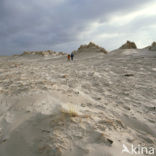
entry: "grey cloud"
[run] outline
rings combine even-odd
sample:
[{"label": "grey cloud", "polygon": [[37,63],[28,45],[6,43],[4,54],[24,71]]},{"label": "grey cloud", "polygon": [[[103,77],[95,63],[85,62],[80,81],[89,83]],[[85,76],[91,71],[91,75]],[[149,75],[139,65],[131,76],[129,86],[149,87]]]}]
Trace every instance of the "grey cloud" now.
[{"label": "grey cloud", "polygon": [[[102,22],[107,22],[109,16],[117,12],[128,12],[136,9],[142,4],[147,3],[147,0],[135,1],[137,0],[111,0],[107,1],[103,0],[63,0],[52,0],[40,0],[36,1],[28,0],[27,1],[23,0],[1,0],[0,3],[0,54],[9,54],[18,53],[23,51],[27,49],[28,50],[44,48],[51,49],[56,48],[56,50],[62,50],[67,51],[75,46],[76,47],[78,43],[81,43],[78,38],[79,34],[87,30],[89,24],[95,21]],[[63,47],[59,47],[60,44]],[[102,31],[106,31],[106,29]]]}]

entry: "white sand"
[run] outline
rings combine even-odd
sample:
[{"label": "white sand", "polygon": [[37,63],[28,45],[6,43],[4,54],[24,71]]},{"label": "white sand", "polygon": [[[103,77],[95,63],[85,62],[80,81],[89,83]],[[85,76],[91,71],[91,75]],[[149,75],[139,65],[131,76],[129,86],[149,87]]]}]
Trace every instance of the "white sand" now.
[{"label": "white sand", "polygon": [[126,153],[121,153],[123,144],[128,146],[135,145],[139,145],[156,148],[156,55],[154,51],[150,52],[146,50],[118,50],[109,54],[97,53],[90,50],[75,56],[74,62],[68,62],[65,56],[33,57],[18,56],[10,57],[1,57],[0,60],[0,156],[123,156],[131,155]]}]

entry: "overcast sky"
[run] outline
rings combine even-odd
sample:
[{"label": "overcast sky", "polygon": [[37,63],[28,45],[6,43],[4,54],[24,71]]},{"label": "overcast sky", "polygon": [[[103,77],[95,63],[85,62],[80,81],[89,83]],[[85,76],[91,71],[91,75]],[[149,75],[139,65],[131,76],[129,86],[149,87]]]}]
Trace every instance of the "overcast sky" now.
[{"label": "overcast sky", "polygon": [[156,0],[0,0],[0,55],[8,55],[18,53],[25,51],[38,50],[46,50],[50,49],[52,50],[70,52],[80,46],[80,44],[85,44],[92,41],[108,50],[116,49],[122,45],[127,40],[135,41],[138,47],[141,48],[146,46],[152,43],[152,41],[156,40]]}]

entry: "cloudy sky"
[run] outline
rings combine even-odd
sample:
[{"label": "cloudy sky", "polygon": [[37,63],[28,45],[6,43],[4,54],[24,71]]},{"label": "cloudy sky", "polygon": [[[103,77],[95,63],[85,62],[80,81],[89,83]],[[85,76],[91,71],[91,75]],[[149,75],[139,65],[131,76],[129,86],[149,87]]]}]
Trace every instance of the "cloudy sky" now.
[{"label": "cloudy sky", "polygon": [[152,41],[156,40],[156,0],[0,0],[0,55],[8,55],[18,53],[29,50],[45,50],[50,49],[58,51],[63,51],[70,52],[73,50],[78,48],[80,44],[85,44],[92,41],[108,50],[111,50],[119,47],[127,40],[135,41],[138,47],[141,48],[151,44]]}]

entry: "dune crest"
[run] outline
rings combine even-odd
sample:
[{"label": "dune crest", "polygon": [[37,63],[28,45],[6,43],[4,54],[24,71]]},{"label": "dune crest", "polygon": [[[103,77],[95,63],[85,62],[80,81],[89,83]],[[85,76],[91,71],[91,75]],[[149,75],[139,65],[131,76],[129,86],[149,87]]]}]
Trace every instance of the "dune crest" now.
[{"label": "dune crest", "polygon": [[156,42],[153,42],[151,46],[149,46],[149,50],[156,51]]},{"label": "dune crest", "polygon": [[137,49],[137,47],[135,43],[136,42],[127,41],[126,43],[122,45],[119,49]]},{"label": "dune crest", "polygon": [[97,52],[101,52],[105,54],[109,53],[103,48],[99,46],[92,42],[90,42],[90,43],[86,45],[85,43],[85,45],[81,45],[76,52],[75,50],[74,52],[75,54],[83,52],[88,52],[92,51]]},{"label": "dune crest", "polygon": [[25,51],[19,56],[23,56],[34,55],[43,56],[56,55],[62,55],[66,54],[62,52],[57,52],[50,50],[46,50],[48,51]]}]

